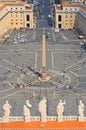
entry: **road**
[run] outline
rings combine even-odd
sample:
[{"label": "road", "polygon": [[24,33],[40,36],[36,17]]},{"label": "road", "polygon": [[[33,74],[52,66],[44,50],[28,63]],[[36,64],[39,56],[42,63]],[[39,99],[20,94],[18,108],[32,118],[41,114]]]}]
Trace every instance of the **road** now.
[{"label": "road", "polygon": [[51,15],[51,5],[49,0],[40,0],[37,6],[39,13],[37,16],[37,24],[36,22],[37,26],[35,27],[40,28],[49,28],[48,21],[48,16]]}]

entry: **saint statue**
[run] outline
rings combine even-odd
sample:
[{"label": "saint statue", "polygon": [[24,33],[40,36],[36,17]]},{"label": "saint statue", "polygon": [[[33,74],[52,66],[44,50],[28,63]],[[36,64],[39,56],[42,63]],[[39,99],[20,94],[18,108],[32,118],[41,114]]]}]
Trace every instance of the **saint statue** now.
[{"label": "saint statue", "polygon": [[45,97],[39,102],[39,111],[41,115],[41,120],[44,122],[46,122],[47,112],[47,107],[46,103],[47,101]]},{"label": "saint statue", "polygon": [[33,106],[31,105],[29,100],[26,100],[26,104],[24,105],[23,112],[25,117],[28,117],[26,116],[30,117],[31,115],[29,108],[31,108]]},{"label": "saint statue", "polygon": [[10,111],[12,108],[8,101],[6,101],[6,102],[3,106],[4,113],[4,117],[9,117],[10,115]]},{"label": "saint statue", "polygon": [[84,117],[84,105],[82,101],[82,100],[79,101],[78,110],[79,116]]},{"label": "saint statue", "polygon": [[63,103],[62,100],[60,100],[59,104],[57,106],[57,113],[59,117],[62,117],[63,115],[64,109],[64,105],[66,104],[65,100]]}]

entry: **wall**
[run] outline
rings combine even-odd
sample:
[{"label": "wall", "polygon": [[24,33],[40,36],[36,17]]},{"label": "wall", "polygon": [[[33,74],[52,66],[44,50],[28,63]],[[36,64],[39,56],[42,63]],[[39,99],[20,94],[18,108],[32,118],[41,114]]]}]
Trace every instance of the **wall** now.
[{"label": "wall", "polygon": [[86,17],[85,17],[78,12],[77,16],[76,17],[75,28],[79,28],[85,35],[86,33]]},{"label": "wall", "polygon": [[17,28],[15,29],[21,28],[25,28],[26,26],[26,14],[29,14],[30,15],[30,19],[29,24],[30,22],[30,28],[33,28],[34,26],[33,13],[33,9],[31,10],[26,10],[24,6],[19,6],[13,5],[15,6],[7,6],[0,11],[0,35],[2,35],[10,29],[14,29]]},{"label": "wall", "polygon": [[[55,14],[55,20],[56,28],[58,28],[58,24],[61,23],[62,24],[62,28],[71,29],[75,28],[74,27],[75,21],[76,13],[72,12],[71,14],[71,12],[67,12],[67,13],[63,11],[60,12],[59,10],[59,12]],[[59,22],[58,19],[58,15],[61,15],[62,17],[62,22]]]}]

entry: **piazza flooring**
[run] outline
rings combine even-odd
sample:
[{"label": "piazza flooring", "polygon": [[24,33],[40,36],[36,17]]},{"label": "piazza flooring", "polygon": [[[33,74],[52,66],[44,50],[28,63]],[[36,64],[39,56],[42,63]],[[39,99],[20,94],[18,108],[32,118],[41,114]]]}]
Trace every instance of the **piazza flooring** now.
[{"label": "piazza flooring", "polygon": [[[22,79],[25,83],[30,81],[34,79],[33,78],[34,72],[38,72],[41,71],[41,49],[41,42],[42,34],[41,36],[42,31],[40,32],[34,32],[34,30],[31,30],[31,32],[27,31],[25,34],[23,39],[27,40],[22,43],[18,41],[20,40],[16,40],[17,42],[16,44],[12,43],[14,42],[14,34],[12,33],[10,38],[0,46],[0,117],[3,116],[3,105],[7,99],[12,107],[11,115],[14,116],[22,116],[23,114],[23,106],[28,98],[32,104],[31,113],[32,116],[39,116],[40,114],[38,110],[38,105],[40,101],[43,97],[47,97],[47,114],[50,116],[57,116],[56,109],[60,99],[65,100],[66,102],[64,110],[64,115],[67,116],[77,116],[78,114],[78,106],[79,100],[82,100],[86,108],[86,55],[84,48],[82,50],[79,40],[75,34],[72,34],[73,32],[69,31],[73,36],[69,37],[66,33],[67,32],[61,32],[57,35],[56,33],[54,38],[53,29],[51,32],[51,36],[52,34],[51,40],[47,38],[47,71],[60,71],[64,72],[66,69],[71,81],[68,88],[66,86],[61,88],[55,87],[26,86],[22,87],[24,88],[16,87],[16,84],[18,84],[18,78],[23,76],[24,74],[24,78]],[[70,39],[72,43],[66,44],[66,40],[68,42]],[[58,43],[58,35],[60,35],[61,39],[60,38]],[[25,70],[26,73],[27,71],[27,76],[23,71],[21,70]],[[84,113],[86,117],[86,109],[85,109]],[[61,43],[64,39],[65,43]],[[75,38],[76,41],[72,41]],[[15,32],[17,35],[16,31]],[[75,81],[78,80],[77,82]]]}]

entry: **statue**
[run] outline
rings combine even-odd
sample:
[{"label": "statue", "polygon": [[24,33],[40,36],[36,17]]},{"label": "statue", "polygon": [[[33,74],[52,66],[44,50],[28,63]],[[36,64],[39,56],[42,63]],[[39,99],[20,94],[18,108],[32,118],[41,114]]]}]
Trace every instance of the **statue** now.
[{"label": "statue", "polygon": [[82,101],[82,100],[79,101],[78,110],[79,116],[84,117],[84,105]]},{"label": "statue", "polygon": [[64,101],[63,103],[62,100],[60,100],[59,104],[57,106],[57,111],[58,117],[62,117],[63,115],[64,110],[64,106],[66,102]]},{"label": "statue", "polygon": [[24,118],[25,116],[25,121],[28,122],[30,121],[30,118],[31,114],[29,108],[33,107],[32,106],[29,101],[30,100],[26,100],[26,103],[23,108]]},{"label": "statue", "polygon": [[3,106],[4,114],[3,118],[3,122],[9,122],[10,112],[10,111],[12,108],[8,101],[6,101],[6,102]]},{"label": "statue", "polygon": [[10,115],[10,111],[12,108],[8,101],[6,101],[6,102],[3,106],[4,113],[4,117],[9,117]]},{"label": "statue", "polygon": [[46,103],[47,101],[45,97],[39,102],[39,111],[41,115],[41,121],[46,122],[47,112],[47,107]]}]

